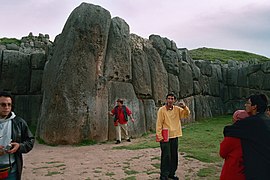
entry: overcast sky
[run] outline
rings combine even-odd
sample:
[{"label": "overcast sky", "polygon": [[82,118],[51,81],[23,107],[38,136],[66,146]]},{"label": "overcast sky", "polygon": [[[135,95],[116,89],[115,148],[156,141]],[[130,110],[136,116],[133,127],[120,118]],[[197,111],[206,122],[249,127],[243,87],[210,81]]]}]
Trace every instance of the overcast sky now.
[{"label": "overcast sky", "polygon": [[[86,0],[86,2],[101,6],[109,11],[112,17],[118,16],[123,19],[129,24],[131,33],[134,33],[142,37],[147,38],[152,34],[156,34],[173,40],[179,48],[193,49],[203,47],[234,50],[241,50],[258,54],[265,56],[270,57],[270,0],[90,0]],[[28,35],[30,31],[36,36],[40,33],[50,35],[50,39],[53,41],[56,35],[60,34],[68,17],[73,10],[83,2],[78,0],[0,0],[0,15],[1,19],[0,26],[0,37],[20,38]]]}]

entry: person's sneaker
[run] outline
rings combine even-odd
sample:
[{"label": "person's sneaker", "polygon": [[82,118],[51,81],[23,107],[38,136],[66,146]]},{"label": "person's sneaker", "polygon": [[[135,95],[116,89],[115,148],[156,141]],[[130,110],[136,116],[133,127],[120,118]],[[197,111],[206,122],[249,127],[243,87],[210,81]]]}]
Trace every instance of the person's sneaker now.
[{"label": "person's sneaker", "polygon": [[169,176],[169,179],[175,180],[179,180],[180,179],[176,176]]},{"label": "person's sneaker", "polygon": [[132,142],[131,141],[130,137],[129,139],[127,139],[128,142]]},{"label": "person's sneaker", "polygon": [[115,144],[120,144],[122,142],[119,140],[117,140]]}]

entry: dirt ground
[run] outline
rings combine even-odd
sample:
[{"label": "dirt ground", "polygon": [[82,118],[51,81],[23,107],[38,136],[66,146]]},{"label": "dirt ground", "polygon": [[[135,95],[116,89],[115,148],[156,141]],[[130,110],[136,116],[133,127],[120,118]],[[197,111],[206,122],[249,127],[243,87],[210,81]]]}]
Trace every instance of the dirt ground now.
[{"label": "dirt ground", "polygon": [[[22,179],[25,180],[49,180],[53,179],[58,180],[109,180],[113,179],[117,180],[121,179],[125,180],[148,180],[159,179],[160,148],[145,149],[139,150],[119,150],[113,149],[113,147],[126,145],[140,141],[140,139],[132,139],[132,142],[123,142],[117,145],[112,142],[88,146],[56,146],[56,147],[44,145],[36,143],[32,151],[27,154],[24,154],[24,163]],[[186,179],[203,179],[196,176],[197,172],[202,168],[206,167],[207,165],[197,160],[184,158],[182,153],[179,153],[179,165],[176,174],[181,180]]]}]

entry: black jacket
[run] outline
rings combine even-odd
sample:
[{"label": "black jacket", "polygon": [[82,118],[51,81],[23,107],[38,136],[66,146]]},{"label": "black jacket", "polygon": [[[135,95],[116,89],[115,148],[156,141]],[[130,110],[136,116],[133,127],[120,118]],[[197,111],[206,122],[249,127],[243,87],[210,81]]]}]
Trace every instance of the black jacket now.
[{"label": "black jacket", "polygon": [[27,153],[33,149],[34,143],[35,140],[26,122],[21,118],[17,116],[13,119],[12,120],[12,141],[20,144],[20,147],[14,155],[15,155],[15,159],[17,167],[17,179],[19,180],[21,179],[23,163],[22,153]]},{"label": "black jacket", "polygon": [[270,118],[263,114],[258,114],[244,119],[224,128],[224,136],[240,138],[243,152],[243,158],[244,162],[245,174],[247,180],[270,180]]}]

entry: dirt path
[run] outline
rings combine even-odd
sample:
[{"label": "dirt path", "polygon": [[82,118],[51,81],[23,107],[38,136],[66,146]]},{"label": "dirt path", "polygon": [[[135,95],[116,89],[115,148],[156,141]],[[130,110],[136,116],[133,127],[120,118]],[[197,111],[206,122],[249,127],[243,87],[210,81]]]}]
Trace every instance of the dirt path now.
[{"label": "dirt path", "polygon": [[[24,162],[23,179],[28,180],[49,180],[53,179],[60,180],[107,180],[111,179],[148,180],[159,179],[160,149],[158,148],[135,150],[116,150],[112,148],[116,146],[128,145],[130,142],[124,142],[118,145],[112,143],[101,144],[89,146],[82,146],[78,147],[70,146],[59,146],[55,147],[39,144],[35,144],[34,149],[29,153],[24,155]],[[176,174],[182,180],[187,178],[190,179],[197,179],[196,177],[197,172],[207,165],[194,159],[186,159],[180,154],[178,170]],[[139,139],[135,139],[130,143],[135,143],[139,141]]]}]

